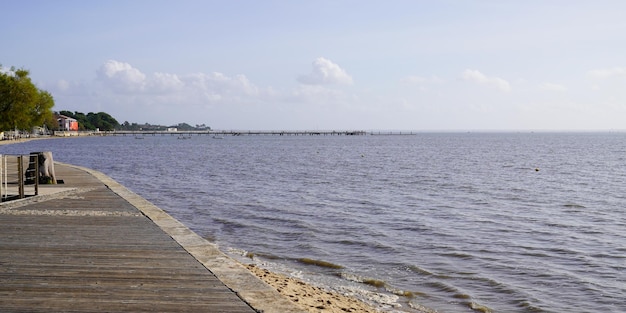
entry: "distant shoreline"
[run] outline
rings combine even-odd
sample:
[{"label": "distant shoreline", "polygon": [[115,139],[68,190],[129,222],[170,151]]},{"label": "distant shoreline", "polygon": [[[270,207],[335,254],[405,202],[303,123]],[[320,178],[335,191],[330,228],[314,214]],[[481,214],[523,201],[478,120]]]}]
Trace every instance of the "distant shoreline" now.
[{"label": "distant shoreline", "polygon": [[[24,138],[8,140],[0,140],[0,146],[3,145],[7,145],[14,144],[23,143],[36,140],[51,139],[56,137],[49,136],[45,136],[47,137],[36,137]],[[61,138],[63,137],[58,137]]]}]

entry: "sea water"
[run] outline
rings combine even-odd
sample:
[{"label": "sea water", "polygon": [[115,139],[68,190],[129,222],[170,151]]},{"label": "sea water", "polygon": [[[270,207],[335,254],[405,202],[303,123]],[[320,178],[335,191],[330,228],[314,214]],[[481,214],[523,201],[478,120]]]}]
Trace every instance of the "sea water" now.
[{"label": "sea water", "polygon": [[141,141],[131,136],[97,137],[37,141],[0,147],[0,153],[28,153],[34,151],[52,151],[56,160],[100,170],[163,209],[202,236],[218,244],[222,250],[243,261],[257,263],[329,288],[362,297],[387,310],[414,312],[420,305],[444,312],[624,312],[626,308],[626,133],[420,133],[403,136],[227,136],[219,141],[203,134],[184,141],[172,135],[145,136]]}]

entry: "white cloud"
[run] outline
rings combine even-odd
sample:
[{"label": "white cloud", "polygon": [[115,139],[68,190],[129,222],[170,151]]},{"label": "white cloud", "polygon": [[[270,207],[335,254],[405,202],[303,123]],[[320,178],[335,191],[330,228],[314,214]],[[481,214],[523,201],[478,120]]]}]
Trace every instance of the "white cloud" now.
[{"label": "white cloud", "polygon": [[98,77],[111,88],[119,92],[127,92],[140,91],[144,89],[146,84],[146,75],[129,64],[113,60],[109,60],[102,65],[98,71]]},{"label": "white cloud", "polygon": [[563,85],[559,84],[551,83],[547,82],[542,84],[539,86],[539,89],[545,91],[549,91],[562,92],[567,91],[567,87]]},{"label": "white cloud", "polygon": [[184,82],[176,74],[160,73],[155,73],[148,83],[149,89],[154,90],[158,90],[163,92],[172,91],[176,91],[181,90],[184,86]]},{"label": "white cloud", "polygon": [[602,69],[598,69],[589,71],[589,75],[593,78],[600,79],[604,79],[614,77],[626,76],[626,68],[622,67],[613,67],[615,68]]},{"label": "white cloud", "polygon": [[297,80],[301,83],[309,85],[341,84],[347,85],[351,85],[353,81],[352,77],[343,69],[338,65],[329,60],[319,56],[312,64],[313,68],[311,74],[299,76]]},{"label": "white cloud", "polygon": [[308,85],[302,85],[292,90],[291,95],[287,97],[288,102],[305,103],[320,105],[335,104],[345,102],[348,96],[343,92],[339,90],[327,88],[322,86]]},{"label": "white cloud", "polygon": [[511,91],[511,87],[509,83],[505,80],[501,78],[497,77],[489,77],[477,70],[466,69],[462,74],[461,77],[463,80],[473,82],[478,84],[485,85],[498,89],[502,91],[507,92]]},{"label": "white cloud", "polygon": [[65,91],[69,89],[71,85],[69,82],[63,79],[62,79],[57,82],[57,88],[63,91]]},{"label": "white cloud", "polygon": [[237,102],[250,102],[253,98],[262,99],[274,92],[270,89],[263,90],[251,83],[245,75],[228,76],[218,72],[208,73],[198,73],[183,75],[158,72],[148,76],[138,69],[127,63],[109,60],[102,65],[98,71],[98,77],[104,86],[120,96],[155,95],[159,96],[158,100],[162,102],[177,103],[181,104],[186,103],[213,103],[222,101]]},{"label": "white cloud", "polygon": [[209,74],[201,73],[197,73],[181,78],[186,85],[186,93],[193,97],[197,98],[195,102],[222,103],[234,104],[251,103],[258,101],[262,101],[268,97],[272,97],[273,91],[270,89],[262,89],[251,83],[245,75],[236,75],[231,77],[219,72],[214,72]]}]

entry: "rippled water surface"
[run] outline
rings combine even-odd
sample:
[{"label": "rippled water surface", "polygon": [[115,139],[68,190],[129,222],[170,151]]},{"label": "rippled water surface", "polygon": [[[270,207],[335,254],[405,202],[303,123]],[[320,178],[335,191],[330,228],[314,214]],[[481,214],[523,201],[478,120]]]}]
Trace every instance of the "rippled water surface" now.
[{"label": "rippled water surface", "polygon": [[265,262],[335,288],[347,286],[397,297],[396,310],[412,312],[411,306],[418,303],[442,312],[478,311],[511,312],[624,312],[626,308],[626,133],[426,133],[407,136],[240,136],[217,140],[205,135],[182,141],[172,136],[148,136],[139,141],[129,136],[45,140],[0,147],[0,154],[50,150],[57,160],[100,170],[165,210],[204,237],[218,243],[223,250],[251,252],[257,262]]}]

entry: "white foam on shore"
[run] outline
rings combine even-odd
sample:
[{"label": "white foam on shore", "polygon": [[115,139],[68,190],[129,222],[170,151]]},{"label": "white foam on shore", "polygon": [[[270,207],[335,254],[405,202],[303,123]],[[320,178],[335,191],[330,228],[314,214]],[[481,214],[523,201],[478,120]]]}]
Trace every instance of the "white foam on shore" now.
[{"label": "white foam on shore", "polygon": [[341,275],[331,275],[311,270],[306,270],[311,266],[302,266],[302,269],[291,266],[285,263],[275,262],[257,256],[243,249],[227,248],[226,253],[233,258],[245,264],[252,264],[270,271],[300,280],[310,285],[341,294],[350,297],[358,299],[378,309],[382,312],[397,313],[416,312],[436,312],[420,305],[412,304],[409,301],[404,305],[400,303],[401,297],[391,292],[380,292],[377,288],[363,284],[363,279],[356,275],[352,274],[341,273]]}]

